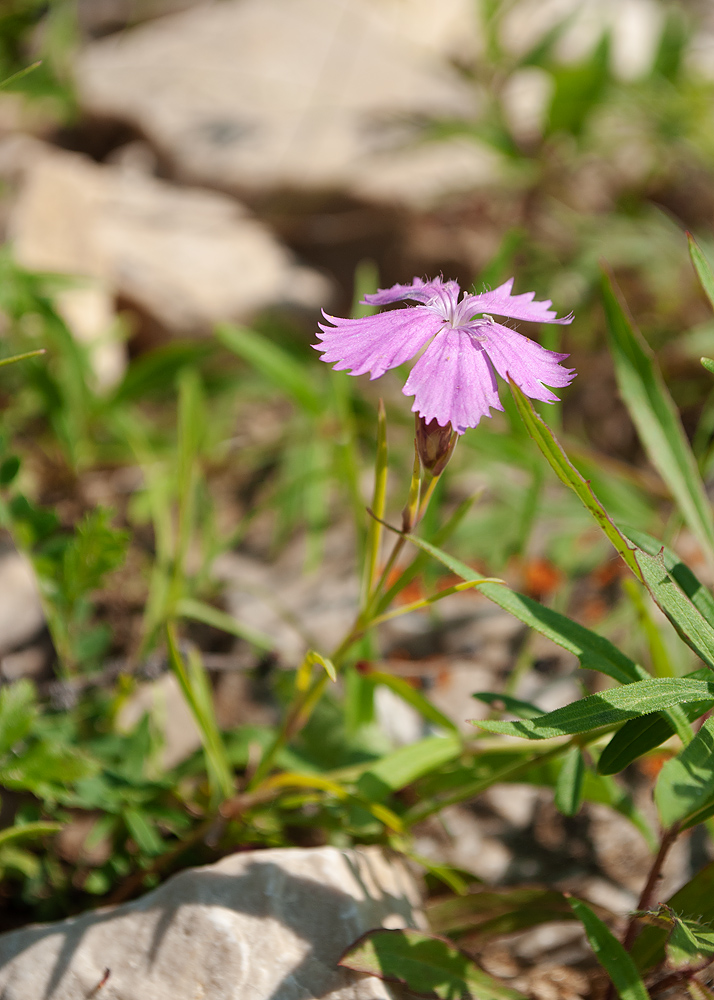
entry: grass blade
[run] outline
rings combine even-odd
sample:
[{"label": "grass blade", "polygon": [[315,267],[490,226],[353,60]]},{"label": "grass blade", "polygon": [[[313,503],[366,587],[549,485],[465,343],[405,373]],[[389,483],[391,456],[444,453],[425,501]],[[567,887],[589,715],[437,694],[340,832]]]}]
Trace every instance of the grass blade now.
[{"label": "grass blade", "polygon": [[369,520],[362,587],[361,608],[366,607],[376,580],[383,532],[382,520],[384,516],[388,470],[388,453],[386,431],[386,414],[383,402],[380,398],[378,412],[378,428],[374,486],[371,510],[374,515]]},{"label": "grass blade", "polygon": [[171,625],[166,626],[169,666],[176,677],[197,724],[204,748],[208,773],[215,795],[227,800],[233,793],[234,787],[233,775],[213,709],[210,687],[201,662],[196,656],[190,658],[187,666],[178,648],[174,631]]},{"label": "grass blade", "polygon": [[603,277],[602,289],[610,343],[620,393],[634,422],[649,458],[669,488],[686,522],[698,540],[710,562],[714,566],[714,526],[711,509],[692,450],[681,423],[677,409],[670,395],[651,350],[628,316],[611,277],[607,273]]}]

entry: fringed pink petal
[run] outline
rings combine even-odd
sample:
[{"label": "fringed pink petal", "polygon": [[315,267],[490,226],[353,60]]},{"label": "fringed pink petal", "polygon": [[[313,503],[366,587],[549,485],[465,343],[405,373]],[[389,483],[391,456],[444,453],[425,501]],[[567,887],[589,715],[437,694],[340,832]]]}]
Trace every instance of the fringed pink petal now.
[{"label": "fringed pink petal", "polygon": [[523,293],[515,296],[510,293],[515,279],[511,279],[492,291],[476,295],[465,296],[460,308],[472,316],[478,313],[493,314],[527,321],[566,324],[572,322],[572,314],[558,319],[556,311],[550,309],[551,300],[536,301],[534,292]]},{"label": "fringed pink petal", "polygon": [[482,341],[485,350],[499,375],[505,379],[509,376],[528,397],[547,402],[555,402],[559,398],[545,386],[563,387],[569,385],[575,376],[575,371],[559,364],[569,355],[550,351],[514,330],[497,323],[488,322],[473,324],[471,328]]},{"label": "fringed pink petal", "polygon": [[495,374],[484,351],[466,330],[446,327],[435,338],[413,368],[403,389],[404,395],[415,395],[412,411],[419,414],[428,422],[435,419],[441,426],[451,423],[455,431],[461,435],[468,427],[475,427],[483,416],[490,416],[490,408],[503,410],[498,395]]},{"label": "fringed pink petal", "polygon": [[333,363],[336,370],[351,370],[351,374],[359,376],[369,371],[371,379],[378,378],[389,369],[396,367],[413,357],[440,328],[444,320],[423,305],[406,309],[381,313],[357,319],[343,319],[323,314],[331,326],[320,324],[320,331],[317,335],[322,342],[313,346],[322,353],[322,361]]},{"label": "fringed pink petal", "polygon": [[387,289],[380,289],[375,293],[366,294],[362,300],[364,304],[373,305],[385,305],[404,300],[410,299],[423,303],[428,303],[440,289],[445,289],[457,297],[460,290],[458,284],[454,281],[445,282],[440,278],[426,281],[416,276],[411,284],[396,284]]}]

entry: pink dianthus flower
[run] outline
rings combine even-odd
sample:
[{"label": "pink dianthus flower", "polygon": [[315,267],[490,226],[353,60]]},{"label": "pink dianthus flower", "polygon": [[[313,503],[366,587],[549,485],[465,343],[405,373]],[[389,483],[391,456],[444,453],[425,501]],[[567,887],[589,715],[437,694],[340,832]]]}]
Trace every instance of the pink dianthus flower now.
[{"label": "pink dianthus flower", "polygon": [[477,425],[482,417],[490,415],[490,409],[504,410],[498,395],[495,372],[505,379],[510,377],[529,398],[555,403],[558,397],[545,386],[564,387],[572,381],[576,373],[560,364],[568,355],[549,351],[518,332],[493,320],[492,314],[518,320],[566,324],[572,322],[572,315],[557,319],[549,300],[535,301],[535,292],[512,296],[513,279],[493,290],[476,295],[461,292],[458,282],[438,279],[424,281],[416,277],[412,284],[391,286],[364,297],[365,304],[382,306],[409,299],[419,304],[355,319],[341,319],[322,313],[330,325],[319,324],[321,343],[313,346],[322,353],[322,361],[334,364],[335,370],[350,370],[354,376],[369,372],[372,380],[412,358],[428,344],[412,369],[402,391],[415,399],[411,409],[427,422],[434,420],[441,426],[451,425],[458,434]]}]

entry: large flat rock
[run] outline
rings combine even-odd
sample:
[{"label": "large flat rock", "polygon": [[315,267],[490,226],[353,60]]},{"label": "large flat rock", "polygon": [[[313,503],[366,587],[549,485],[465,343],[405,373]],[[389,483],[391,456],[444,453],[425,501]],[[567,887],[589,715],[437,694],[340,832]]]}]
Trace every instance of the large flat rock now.
[{"label": "large flat rock", "polygon": [[[365,931],[377,927],[425,927],[416,884],[402,861],[375,847],[348,850],[328,849],[285,849],[237,853],[213,865],[182,872],[148,895],[112,910],[101,910],[56,924],[31,927],[0,936],[0,994],[4,1000],[77,1000],[97,994],[106,1000],[303,1000],[314,997],[329,1000],[385,1000],[392,995],[381,981],[336,968],[341,952]],[[107,982],[96,990],[108,970]]]},{"label": "large flat rock", "polygon": [[18,261],[30,269],[82,276],[107,293],[137,307],[163,328],[180,335],[208,332],[217,321],[246,320],[264,307],[285,305],[316,309],[330,298],[330,282],[316,271],[298,265],[288,250],[241,203],[226,195],[194,187],[178,187],[131,168],[97,164],[83,155],[54,149],[40,143],[15,137],[0,145],[0,174],[17,184],[17,193],[10,210],[9,229]]},{"label": "large flat rock", "polygon": [[422,120],[473,116],[478,103],[475,89],[454,69],[448,58],[476,45],[477,30],[471,0],[295,0],[216,0],[91,43],[76,59],[76,81],[81,104],[87,113],[127,120],[150,138],[182,178],[231,190],[300,189],[342,189],[361,196],[408,202],[423,201],[465,189],[494,176],[495,157],[469,139],[423,143]]}]

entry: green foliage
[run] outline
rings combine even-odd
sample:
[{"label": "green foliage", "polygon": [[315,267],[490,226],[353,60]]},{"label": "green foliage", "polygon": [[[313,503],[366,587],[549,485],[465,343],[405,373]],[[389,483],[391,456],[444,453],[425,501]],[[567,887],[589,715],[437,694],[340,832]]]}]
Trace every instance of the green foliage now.
[{"label": "green foliage", "polygon": [[481,969],[464,954],[444,939],[415,930],[378,930],[368,932],[346,951],[338,963],[347,968],[406,986],[412,992],[423,995],[435,995],[445,1000],[461,997],[477,996],[483,1000],[524,1000],[523,995],[499,983]]},{"label": "green foliage", "polygon": [[599,962],[608,973],[621,1000],[648,1000],[649,994],[631,957],[599,917],[583,902],[574,898],[570,902],[572,909],[583,925],[589,942]]}]

